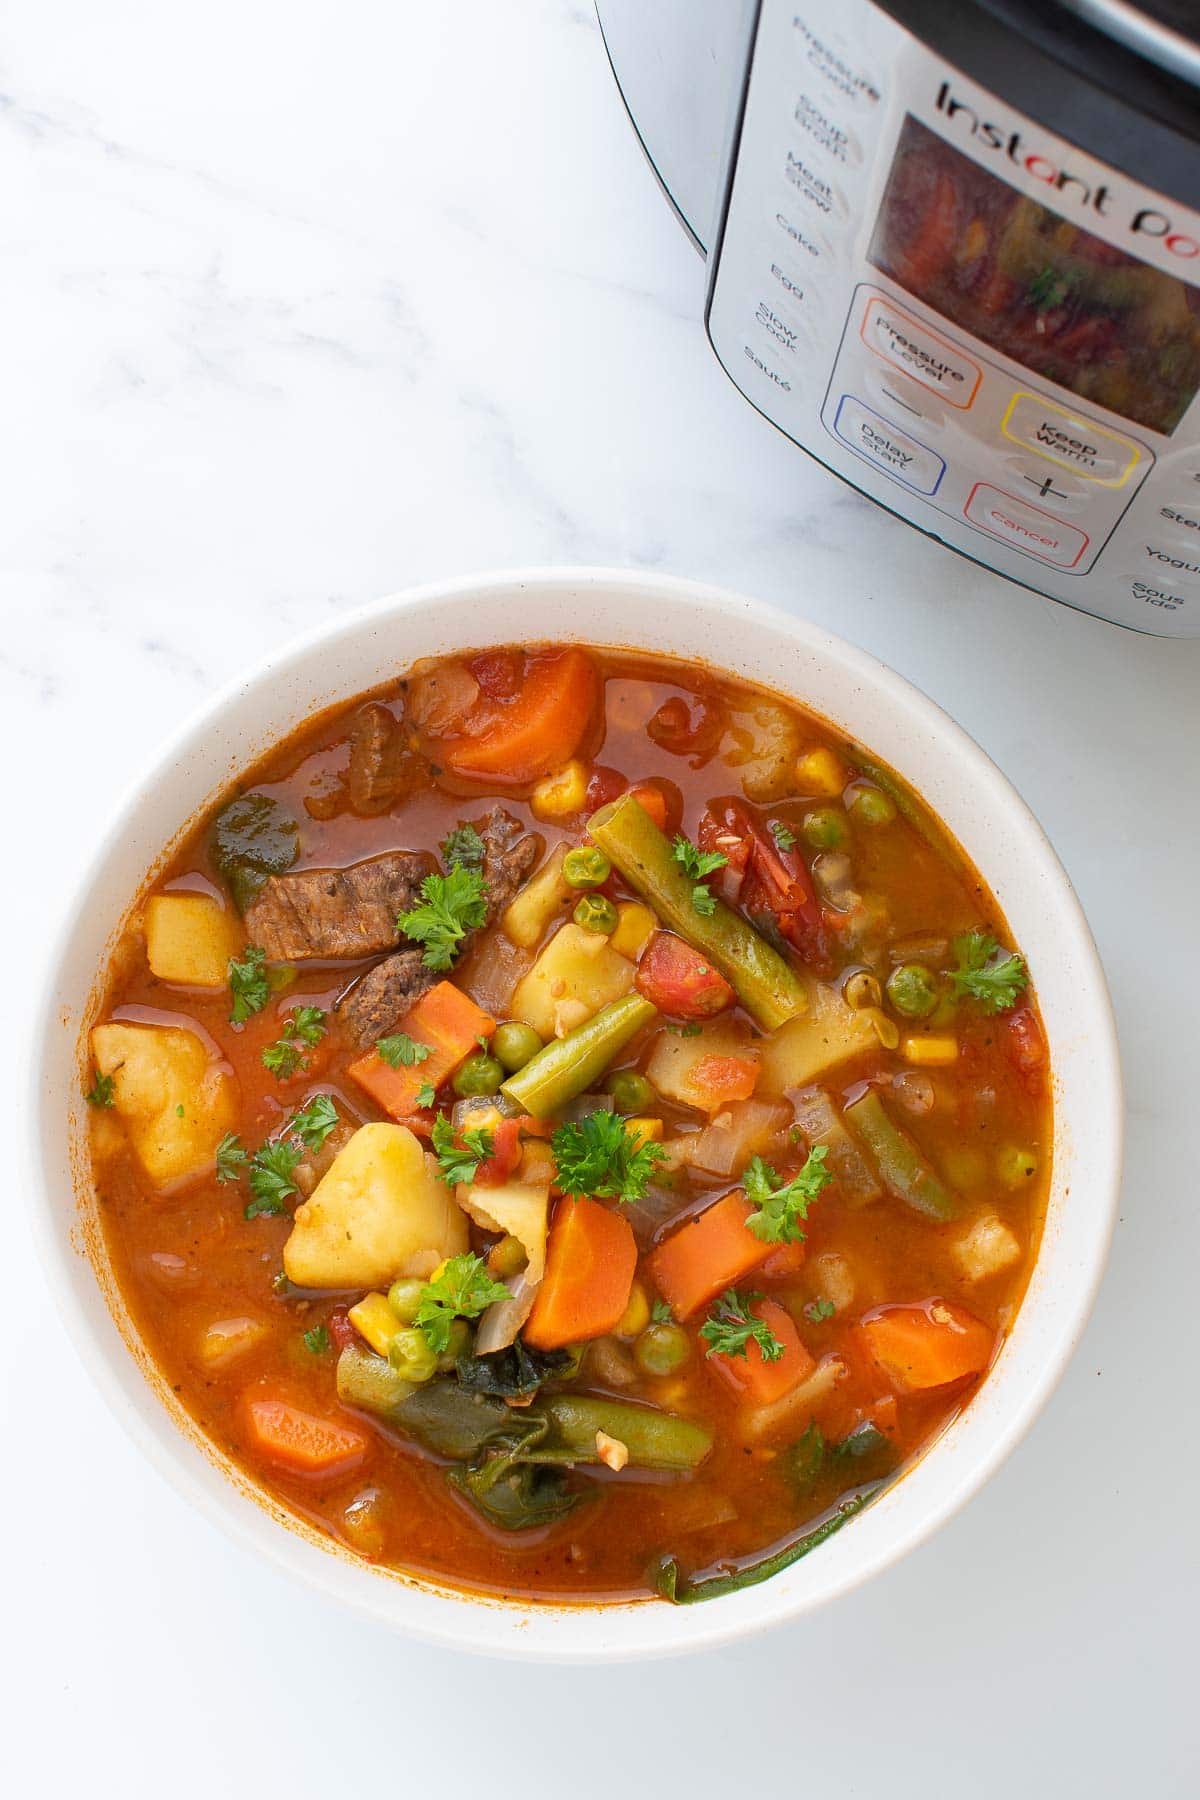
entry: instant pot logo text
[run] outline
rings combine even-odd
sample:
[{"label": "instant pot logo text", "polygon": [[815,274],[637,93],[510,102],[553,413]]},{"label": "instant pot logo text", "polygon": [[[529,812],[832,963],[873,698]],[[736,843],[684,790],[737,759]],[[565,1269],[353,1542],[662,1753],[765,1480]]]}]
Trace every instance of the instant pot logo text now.
[{"label": "instant pot logo text", "polygon": [[[958,131],[966,131],[980,146],[998,153],[1032,179],[1042,183],[1067,200],[1117,224],[1113,214],[1114,196],[1108,184],[1095,185],[1059,167],[1054,158],[1030,146],[1018,131],[1009,131],[983,118],[973,106],[953,96],[950,81],[943,81],[937,93],[936,108]],[[1139,207],[1129,217],[1125,226],[1135,236],[1153,240],[1173,256],[1186,260],[1200,258],[1200,238],[1178,230],[1169,216],[1157,208]]]}]

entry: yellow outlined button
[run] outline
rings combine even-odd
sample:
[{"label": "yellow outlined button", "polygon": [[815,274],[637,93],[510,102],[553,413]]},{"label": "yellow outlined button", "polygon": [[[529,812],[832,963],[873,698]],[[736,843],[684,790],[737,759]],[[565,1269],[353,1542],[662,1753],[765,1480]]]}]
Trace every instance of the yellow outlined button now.
[{"label": "yellow outlined button", "polygon": [[1000,424],[1004,437],[1061,468],[1071,469],[1082,479],[1110,488],[1121,488],[1143,458],[1143,446],[1034,393],[1020,390],[1015,392]]}]

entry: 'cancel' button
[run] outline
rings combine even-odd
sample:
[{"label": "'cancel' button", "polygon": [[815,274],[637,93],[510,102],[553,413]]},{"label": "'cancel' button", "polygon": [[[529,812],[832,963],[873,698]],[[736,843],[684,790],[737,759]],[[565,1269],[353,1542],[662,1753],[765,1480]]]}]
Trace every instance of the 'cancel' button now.
[{"label": "'cancel' button", "polygon": [[976,483],[964,508],[964,515],[972,524],[1046,562],[1063,569],[1073,568],[1080,560],[1089,541],[1087,534],[1020,498],[1010,495],[987,483]]}]

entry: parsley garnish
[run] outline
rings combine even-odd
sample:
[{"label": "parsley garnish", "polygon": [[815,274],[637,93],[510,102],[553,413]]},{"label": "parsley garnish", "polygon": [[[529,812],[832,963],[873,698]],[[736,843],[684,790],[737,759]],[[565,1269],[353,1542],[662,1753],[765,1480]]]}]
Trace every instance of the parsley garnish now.
[{"label": "parsley garnish", "polygon": [[699,1332],[709,1345],[707,1355],[746,1356],[748,1343],[753,1340],[758,1346],[764,1361],[777,1361],[784,1353],[784,1346],[765,1322],[754,1317],[748,1310],[751,1303],[762,1298],[761,1293],[753,1292],[741,1297],[734,1289],[728,1289],[722,1295]]},{"label": "parsley garnish", "polygon": [[778,848],[783,852],[788,852],[794,849],[796,841],[795,835],[783,821],[777,819],[769,820],[769,829]]},{"label": "parsley garnish", "polygon": [[251,1159],[249,1167],[249,1183],[253,1198],[246,1206],[244,1215],[248,1221],[261,1216],[272,1216],[284,1213],[286,1199],[299,1191],[292,1176],[303,1155],[303,1149],[286,1138],[264,1144]]},{"label": "parsley garnish", "polygon": [[752,1158],[743,1175],[743,1186],[748,1201],[757,1209],[746,1219],[746,1228],[763,1242],[782,1243],[802,1240],[806,1236],[799,1223],[807,1217],[809,1207],[831,1181],[833,1175],[823,1167],[828,1150],[824,1144],[813,1148],[799,1172],[789,1182],[782,1182],[774,1169],[757,1155]]},{"label": "parsley garnish", "polygon": [[482,837],[473,825],[460,823],[458,827],[451,831],[441,845],[443,859],[448,868],[465,867],[471,869],[481,869],[484,859],[486,846]]},{"label": "parsley garnish", "polygon": [[985,1012],[994,1014],[1011,1009],[1027,983],[1027,975],[1023,959],[1014,952],[1002,953],[990,933],[972,932],[955,937],[953,946],[959,967],[949,974],[958,995],[968,995],[979,1001]]},{"label": "parsley garnish", "polygon": [[697,1022],[689,1022],[691,1023],[667,1025],[667,1029],[682,1038],[690,1038],[700,1035],[702,1030],[701,1024]]},{"label": "parsley garnish", "polygon": [[464,1253],[449,1259],[436,1277],[425,1285],[418,1303],[414,1323],[423,1334],[430,1348],[440,1355],[449,1348],[451,1323],[456,1317],[477,1318],[491,1303],[509,1298],[509,1289],[489,1276],[483,1257],[469,1253]]},{"label": "parsley garnish", "polygon": [[433,1106],[436,1102],[436,1089],[433,1083],[425,1082],[418,1090],[415,1101],[418,1108],[427,1109]]},{"label": "parsley garnish", "polygon": [[302,1336],[304,1344],[307,1350],[314,1355],[323,1355],[330,1349],[330,1336],[327,1326],[322,1324],[303,1332]]},{"label": "parsley garnish", "polygon": [[316,1153],[323,1147],[330,1134],[340,1123],[340,1117],[334,1103],[328,1094],[318,1094],[301,1110],[296,1113],[291,1122],[289,1132],[299,1138],[306,1149]]},{"label": "parsley garnish", "polygon": [[295,1009],[286,1019],[281,1038],[261,1052],[261,1059],[265,1067],[279,1079],[287,1079],[299,1068],[308,1066],[304,1048],[315,1047],[325,1035],[324,1010],[313,1006],[302,1006]]},{"label": "parsley garnish", "polygon": [[394,1069],[413,1066],[426,1060],[431,1053],[430,1047],[415,1040],[405,1032],[399,1032],[376,1041],[375,1049],[382,1060]]},{"label": "parsley garnish", "polygon": [[438,1160],[440,1177],[449,1186],[472,1182],[479,1165],[494,1153],[494,1141],[492,1133],[482,1126],[464,1129],[460,1139],[443,1113],[434,1120],[432,1131],[432,1145]]},{"label": "parsley garnish", "polygon": [[217,1182],[224,1184],[238,1180],[242,1171],[249,1160],[247,1152],[237,1135],[228,1131],[218,1145],[215,1154]]},{"label": "parsley garnish", "polygon": [[231,958],[228,967],[228,984],[234,999],[230,1017],[231,1023],[242,1024],[268,1004],[271,990],[264,964],[265,952],[262,948],[247,946],[242,962]]},{"label": "parsley garnish", "polygon": [[85,1096],[88,1104],[98,1108],[110,1108],[115,1104],[114,1089],[114,1077],[110,1075],[101,1075],[96,1071],[93,1086]]},{"label": "parsley garnish", "polygon": [[661,1145],[652,1142],[636,1143],[625,1128],[624,1119],[613,1113],[597,1111],[576,1122],[561,1124],[552,1135],[551,1146],[560,1187],[566,1195],[616,1199],[625,1202],[643,1199],[656,1168],[666,1157]]},{"label": "parsley garnish", "polygon": [[716,910],[716,898],[705,884],[705,878],[726,865],[728,860],[722,853],[701,851],[680,833],[674,839],[671,852],[673,858],[693,883],[691,899],[695,911],[702,916],[711,916]]},{"label": "parsley garnish", "polygon": [[653,1303],[651,1316],[654,1323],[673,1323],[673,1317],[672,1307],[661,1298]]},{"label": "parsley garnish", "polygon": [[397,926],[404,935],[424,945],[423,962],[432,971],[443,973],[450,969],[469,930],[483,926],[487,905],[485,884],[479,870],[455,864],[446,875],[430,874],[421,883],[422,904],[398,915]]},{"label": "parsley garnish", "polygon": [[805,1318],[814,1324],[823,1322],[834,1316],[836,1309],[832,1302],[824,1298],[819,1298],[806,1304],[803,1309]]}]

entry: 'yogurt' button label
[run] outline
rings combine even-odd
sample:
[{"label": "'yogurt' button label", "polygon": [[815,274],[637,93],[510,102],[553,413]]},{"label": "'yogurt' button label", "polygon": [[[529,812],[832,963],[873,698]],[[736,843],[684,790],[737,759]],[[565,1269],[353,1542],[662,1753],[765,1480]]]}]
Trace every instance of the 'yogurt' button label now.
[{"label": "'yogurt' button label", "polygon": [[869,349],[931,390],[941,393],[956,407],[965,410],[971,406],[982,379],[982,369],[959,350],[890,302],[873,297],[867,305],[859,333]]},{"label": "'yogurt' button label", "polygon": [[851,395],[842,395],[834,421],[834,430],[837,436],[858,454],[916,492],[926,495],[936,494],[945,474],[946,464],[942,458]]}]

